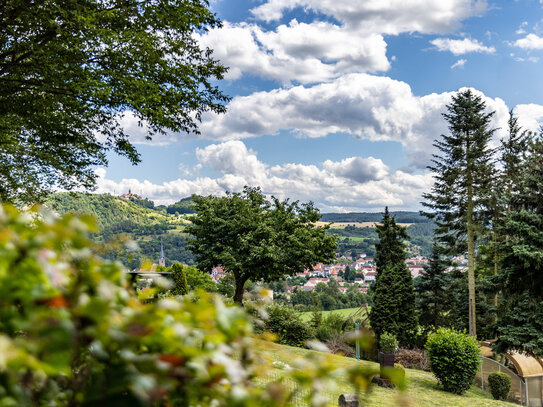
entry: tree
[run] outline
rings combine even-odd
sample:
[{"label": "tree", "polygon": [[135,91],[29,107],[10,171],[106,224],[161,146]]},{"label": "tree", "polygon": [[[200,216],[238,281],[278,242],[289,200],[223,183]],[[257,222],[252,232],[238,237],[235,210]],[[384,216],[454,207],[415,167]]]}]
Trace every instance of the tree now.
[{"label": "tree", "polygon": [[174,286],[172,290],[172,294],[177,295],[186,295],[188,292],[188,287],[186,275],[182,264],[176,262],[172,265],[171,270],[173,276]]},{"label": "tree", "polygon": [[438,242],[448,249],[449,254],[468,254],[469,334],[476,337],[475,274],[475,246],[477,237],[483,233],[483,227],[488,218],[488,209],[491,196],[491,186],[494,179],[492,152],[488,145],[495,130],[489,128],[491,119],[494,113],[485,113],[486,106],[483,100],[469,89],[455,95],[443,116],[448,122],[450,135],[442,135],[440,140],[435,140],[434,145],[439,151],[440,155],[433,155],[432,165],[428,167],[435,174],[435,181],[431,192],[423,195],[425,201],[423,205],[430,209],[425,215],[433,219],[437,226],[435,234]]},{"label": "tree", "polygon": [[310,203],[304,203],[281,201],[274,197],[269,202],[259,188],[245,187],[242,193],[229,193],[224,197],[194,197],[194,208],[198,211],[187,231],[193,238],[187,246],[193,252],[198,268],[209,273],[213,267],[220,266],[227,272],[233,274],[235,282],[234,300],[242,305],[244,286],[247,280],[268,282],[301,272],[319,262],[330,262],[334,259],[337,245],[335,236],[326,234],[329,226],[316,226],[315,222],[320,219],[319,211]]},{"label": "tree", "polygon": [[426,331],[430,331],[449,325],[447,319],[446,314],[452,307],[450,290],[448,290],[451,279],[449,275],[445,273],[448,263],[443,257],[439,246],[434,241],[432,255],[427,266],[424,266],[424,271],[418,279],[415,287],[417,296],[418,319],[419,323]]},{"label": "tree", "polygon": [[504,224],[501,234],[507,237],[499,246],[503,258],[499,276],[501,289],[503,296],[498,315],[498,349],[502,351],[514,349],[539,355],[543,354],[543,295],[541,291],[543,284],[543,235],[541,231],[543,227],[543,134],[529,142],[525,160],[522,167],[517,191],[509,195],[507,204],[510,209],[505,215]]},{"label": "tree", "polygon": [[395,335],[401,344],[405,346],[412,344],[417,326],[414,289],[412,276],[405,263],[406,254],[402,238],[407,235],[404,228],[396,224],[395,218],[390,216],[386,207],[382,222],[378,230],[381,239],[376,246],[376,263],[379,259],[378,277],[375,286],[372,306],[369,317],[371,326],[378,338],[385,332]]},{"label": "tree", "polygon": [[123,119],[132,119],[142,127],[147,138],[170,131],[177,132],[198,132],[198,122],[205,111],[224,112],[227,99],[212,81],[223,77],[226,68],[212,58],[211,51],[200,47],[193,34],[221,24],[209,10],[207,0],[159,0],[151,2],[136,0],[106,0],[46,1],[6,0],[0,10],[0,201],[35,201],[57,186],[68,189],[78,186],[93,187],[95,179],[94,166],[107,164],[106,152],[111,151],[127,157],[134,164],[139,161],[139,155],[129,139],[130,134],[123,127]]},{"label": "tree", "polygon": [[376,224],[376,228],[379,238],[379,242],[375,244],[376,249],[375,260],[377,271],[377,281],[381,271],[387,267],[396,265],[404,262],[406,257],[405,246],[402,239],[408,239],[409,237],[406,231],[406,228],[396,225],[395,217],[391,216],[388,210],[388,207],[385,207],[385,211],[380,225]]}]

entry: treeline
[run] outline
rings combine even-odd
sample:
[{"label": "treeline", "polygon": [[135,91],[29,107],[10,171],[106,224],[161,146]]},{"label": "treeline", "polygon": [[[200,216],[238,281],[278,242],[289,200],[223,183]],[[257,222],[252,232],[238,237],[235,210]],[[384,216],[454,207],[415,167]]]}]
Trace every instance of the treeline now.
[{"label": "treeline", "polygon": [[[382,213],[360,212],[353,212],[349,213],[326,213],[322,214],[321,221],[326,222],[340,222],[344,223],[349,222],[380,222],[383,215]],[[427,223],[429,222],[428,218],[417,212],[401,211],[390,212],[392,216],[396,216],[396,222],[401,223]]]}]

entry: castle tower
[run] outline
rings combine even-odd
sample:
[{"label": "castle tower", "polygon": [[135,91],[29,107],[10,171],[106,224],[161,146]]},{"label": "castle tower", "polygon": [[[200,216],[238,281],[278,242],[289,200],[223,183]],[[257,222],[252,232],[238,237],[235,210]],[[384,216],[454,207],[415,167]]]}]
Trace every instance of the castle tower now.
[{"label": "castle tower", "polygon": [[160,255],[159,260],[159,265],[164,266],[165,266],[165,259],[163,247],[162,241],[161,243]]}]

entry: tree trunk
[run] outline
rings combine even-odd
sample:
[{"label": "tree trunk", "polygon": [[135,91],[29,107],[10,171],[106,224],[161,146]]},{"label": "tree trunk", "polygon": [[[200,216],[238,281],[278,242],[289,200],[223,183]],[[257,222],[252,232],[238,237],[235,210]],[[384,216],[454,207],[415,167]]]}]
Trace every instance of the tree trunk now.
[{"label": "tree trunk", "polygon": [[241,306],[243,306],[244,285],[247,280],[247,278],[243,277],[242,276],[238,274],[234,274],[235,280],[235,291],[234,295],[233,300]]},{"label": "tree trunk", "polygon": [[[476,314],[475,291],[475,274],[474,259],[475,255],[474,238],[473,203],[473,187],[471,183],[471,174],[468,174],[467,199],[467,228],[468,262],[468,294],[469,302],[468,306],[469,312],[469,332],[470,336],[476,337]],[[468,164],[468,172],[469,170],[469,162]]]}]

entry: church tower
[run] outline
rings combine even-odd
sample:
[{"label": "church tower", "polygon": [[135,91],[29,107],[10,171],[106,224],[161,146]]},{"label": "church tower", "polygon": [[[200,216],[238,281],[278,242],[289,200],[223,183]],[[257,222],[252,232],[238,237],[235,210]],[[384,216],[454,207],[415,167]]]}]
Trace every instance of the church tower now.
[{"label": "church tower", "polygon": [[164,266],[165,266],[165,259],[163,247],[162,241],[161,243],[160,255],[159,260],[159,265]]}]

